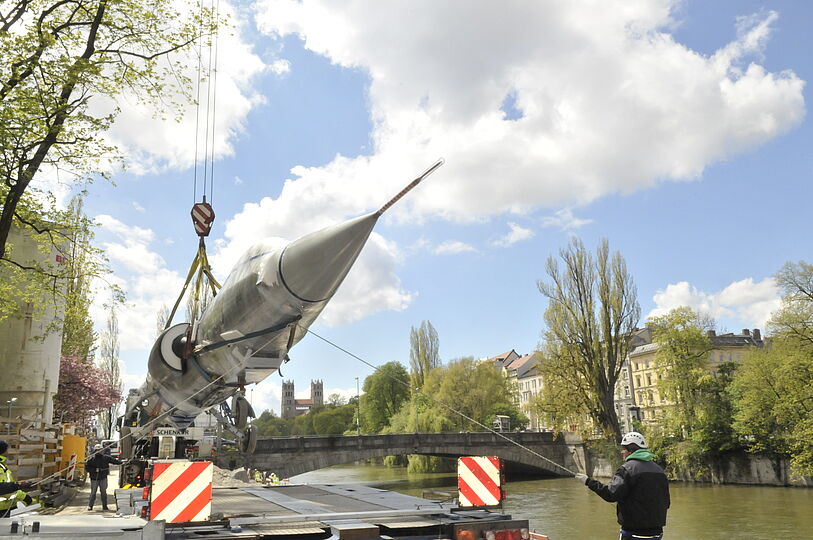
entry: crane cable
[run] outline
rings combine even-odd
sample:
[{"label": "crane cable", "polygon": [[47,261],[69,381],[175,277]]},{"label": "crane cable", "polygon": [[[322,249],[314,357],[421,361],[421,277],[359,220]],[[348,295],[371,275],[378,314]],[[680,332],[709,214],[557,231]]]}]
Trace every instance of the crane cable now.
[{"label": "crane cable", "polygon": [[[208,49],[208,63],[207,72],[209,76],[206,93],[206,108],[204,138],[202,201],[197,203],[197,192],[200,130],[201,86],[203,79],[203,15],[204,7],[202,2],[200,8],[201,23],[198,47],[198,73],[196,94],[195,145],[193,181],[193,204],[191,215],[196,233],[199,238],[197,251],[179,295],[166,321],[165,330],[170,327],[179,306],[194,278],[195,283],[191,293],[190,321],[195,322],[202,310],[201,306],[202,298],[211,293],[212,297],[216,296],[221,286],[213,275],[206,251],[205,238],[210,232],[216,215],[210,203],[213,199],[214,173],[215,121],[216,117],[218,48],[219,30],[215,27]],[[219,18],[219,0],[212,0],[211,7],[216,24]],[[211,147],[210,142],[210,124],[211,126]],[[207,203],[207,190],[209,199]]]}]

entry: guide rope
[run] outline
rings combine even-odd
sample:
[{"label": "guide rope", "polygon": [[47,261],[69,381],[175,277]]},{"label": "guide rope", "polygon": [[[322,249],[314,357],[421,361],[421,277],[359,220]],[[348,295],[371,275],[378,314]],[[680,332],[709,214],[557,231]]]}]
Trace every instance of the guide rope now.
[{"label": "guide rope", "polygon": [[402,385],[429,401],[441,406],[493,434],[528,452],[538,458],[565,472],[571,476],[575,476],[576,473],[564,466],[557,463],[522,444],[483,424],[451,406],[440,401],[432,396],[425,394],[418,388],[413,388],[407,383],[383,371],[377,366],[367,361],[326,338],[301,325],[298,326],[303,330],[353,358],[372,368],[377,372]]}]

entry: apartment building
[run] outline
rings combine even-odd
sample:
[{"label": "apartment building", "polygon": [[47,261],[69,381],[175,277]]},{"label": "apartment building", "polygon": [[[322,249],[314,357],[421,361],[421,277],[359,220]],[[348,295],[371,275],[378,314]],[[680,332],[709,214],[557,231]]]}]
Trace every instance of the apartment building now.
[{"label": "apartment building", "polygon": [[[638,409],[641,421],[647,423],[654,422],[658,416],[663,414],[664,409],[673,405],[670,401],[660,393],[658,386],[659,374],[656,359],[658,344],[650,342],[638,345],[629,354],[630,380],[634,402],[634,407]],[[729,333],[718,335],[713,330],[708,333],[713,349],[708,353],[709,367],[712,372],[716,372],[719,365],[726,362],[740,362],[749,347],[760,347],[764,345],[759,329],[745,329],[739,334]]]},{"label": "apartment building", "polygon": [[532,400],[542,389],[542,379],[537,364],[538,357],[535,353],[524,355],[520,355],[513,349],[500,355],[487,359],[487,361],[493,363],[500,372],[513,383],[517,391],[513,398],[513,402],[529,419],[528,428],[534,430],[543,430],[547,429],[537,414],[532,411],[531,404]]}]

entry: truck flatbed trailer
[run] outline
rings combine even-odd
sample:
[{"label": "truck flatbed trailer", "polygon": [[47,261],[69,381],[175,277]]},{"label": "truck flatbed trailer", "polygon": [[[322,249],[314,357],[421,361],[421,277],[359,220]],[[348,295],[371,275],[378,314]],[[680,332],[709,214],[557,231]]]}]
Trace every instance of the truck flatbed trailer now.
[{"label": "truck flatbed trailer", "polygon": [[340,484],[291,484],[270,486],[224,487],[212,488],[212,518],[205,522],[171,523],[160,521],[147,521],[137,516],[93,515],[44,515],[30,514],[0,520],[0,538],[72,538],[142,540],[201,538],[214,539],[294,538],[305,539],[331,538],[360,540],[386,538],[434,539],[483,538],[486,530],[528,530],[528,520],[514,520],[498,511],[480,510],[464,510],[451,503],[433,501],[363,485]]}]

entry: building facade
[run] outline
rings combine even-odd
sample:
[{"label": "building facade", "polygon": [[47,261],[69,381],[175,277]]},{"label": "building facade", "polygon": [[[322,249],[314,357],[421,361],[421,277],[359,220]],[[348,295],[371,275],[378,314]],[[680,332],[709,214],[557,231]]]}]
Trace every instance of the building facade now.
[{"label": "building facade", "polygon": [[[640,420],[645,423],[653,423],[663,414],[665,409],[674,404],[660,393],[658,382],[662,372],[657,365],[656,359],[658,348],[657,344],[651,342],[639,345],[632,350],[629,355],[629,361],[632,391],[635,403],[640,415]],[[729,333],[718,335],[712,330],[707,332],[712,348],[708,353],[708,368],[715,374],[720,365],[727,362],[741,363],[749,347],[760,347],[764,345],[759,329],[745,329],[739,334]]]},{"label": "building facade", "polygon": [[528,430],[544,431],[548,429],[540,417],[534,411],[531,406],[533,399],[542,391],[543,383],[537,364],[539,357],[534,353],[526,355],[520,355],[513,349],[505,353],[488,359],[514,386],[516,391],[512,399],[513,403],[529,418]]}]

